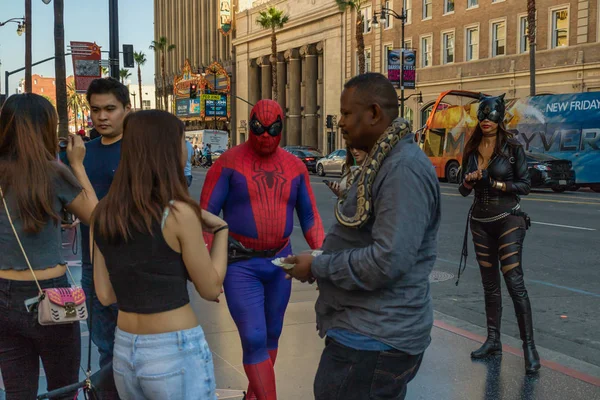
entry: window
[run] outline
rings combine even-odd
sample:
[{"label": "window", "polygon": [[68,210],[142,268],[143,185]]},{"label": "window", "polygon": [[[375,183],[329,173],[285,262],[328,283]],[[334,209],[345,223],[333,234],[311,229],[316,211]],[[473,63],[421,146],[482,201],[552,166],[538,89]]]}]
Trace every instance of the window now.
[{"label": "window", "polygon": [[412,40],[410,39],[406,40],[405,40],[404,44],[404,48],[407,49],[412,49]]},{"label": "window", "polygon": [[[383,23],[383,27],[384,29],[388,29],[392,27],[392,25],[393,17],[388,14],[386,14]],[[391,5],[389,0],[387,1],[385,1],[385,7],[389,9],[391,8]]]},{"label": "window", "polygon": [[525,53],[529,51],[528,25],[527,15],[519,16],[519,53]]},{"label": "window", "polygon": [[37,85],[37,79],[35,79],[34,82],[35,85]]},{"label": "window", "polygon": [[421,67],[428,67],[432,65],[432,43],[433,39],[432,36],[425,36],[421,38]]},{"label": "window", "polygon": [[471,61],[479,59],[479,27],[470,27],[466,29],[466,61]]},{"label": "window", "polygon": [[428,19],[432,18],[432,1],[434,0],[422,0],[423,2],[423,14],[422,19]]},{"label": "window", "polygon": [[444,14],[454,13],[454,0],[444,0]]},{"label": "window", "polygon": [[502,22],[498,22],[492,23],[492,57],[500,56],[506,54],[506,24],[503,20]]},{"label": "window", "polygon": [[411,24],[412,22],[412,0],[405,0],[406,14],[406,24]]},{"label": "window", "polygon": [[372,31],[371,30],[372,7],[370,6],[364,8],[360,11],[363,17],[363,34],[366,34]]},{"label": "window", "polygon": [[551,48],[563,47],[568,45],[569,15],[568,9],[564,8],[565,9],[552,10],[552,23]]},{"label": "window", "polygon": [[446,32],[442,34],[442,60],[443,64],[448,64],[454,62],[455,44],[454,46],[455,40],[455,32]]},{"label": "window", "polygon": [[41,93],[44,93],[44,89],[43,86],[41,89]]},{"label": "window", "polygon": [[393,45],[384,45],[383,48],[383,58],[382,56],[383,61],[383,65],[382,69],[384,74],[387,74],[388,70],[388,51],[393,48]]},{"label": "window", "polygon": [[478,0],[468,0],[467,5],[467,9],[474,8],[474,7],[478,7]]}]

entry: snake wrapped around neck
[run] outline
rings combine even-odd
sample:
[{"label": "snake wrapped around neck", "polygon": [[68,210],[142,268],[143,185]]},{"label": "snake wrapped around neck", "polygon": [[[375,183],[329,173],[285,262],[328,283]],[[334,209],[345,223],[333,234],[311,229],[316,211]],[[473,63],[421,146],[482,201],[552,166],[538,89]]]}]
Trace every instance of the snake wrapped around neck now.
[{"label": "snake wrapped around neck", "polygon": [[[407,121],[401,118],[396,118],[381,136],[373,147],[363,165],[357,181],[357,200],[356,211],[353,216],[347,216],[342,212],[342,208],[349,190],[347,190],[345,195],[340,197],[335,207],[335,215],[338,222],[343,226],[355,228],[359,228],[365,225],[369,219],[372,212],[372,186],[376,176],[380,169],[382,164],[392,150],[398,143],[403,136],[410,132],[410,129]],[[352,187],[355,174],[351,174],[348,179],[347,188]]]}]

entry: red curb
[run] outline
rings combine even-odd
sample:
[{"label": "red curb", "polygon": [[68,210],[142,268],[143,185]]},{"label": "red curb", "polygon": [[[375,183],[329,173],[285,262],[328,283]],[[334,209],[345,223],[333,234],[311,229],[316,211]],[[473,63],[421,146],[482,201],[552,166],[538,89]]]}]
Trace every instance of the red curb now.
[{"label": "red curb", "polygon": [[[545,367],[590,384],[595,386],[600,387],[600,378],[595,377],[567,367],[555,362],[542,359],[541,364]],[[434,320],[434,326],[447,331],[469,339],[481,343],[485,342],[486,337],[475,334],[471,332],[448,324],[438,320]],[[503,345],[503,351],[523,358],[523,351],[507,345]]]}]

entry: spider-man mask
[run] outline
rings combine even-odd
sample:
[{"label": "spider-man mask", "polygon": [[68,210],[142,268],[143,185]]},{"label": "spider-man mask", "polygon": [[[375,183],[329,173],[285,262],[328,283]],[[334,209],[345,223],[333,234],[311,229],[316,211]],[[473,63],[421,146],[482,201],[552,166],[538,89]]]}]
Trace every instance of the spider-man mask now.
[{"label": "spider-man mask", "polygon": [[249,140],[252,147],[259,155],[265,156],[273,153],[277,148],[281,140],[281,135],[283,128],[284,115],[282,110],[278,103],[272,100],[260,100],[252,109],[250,115],[250,129],[251,133]]}]

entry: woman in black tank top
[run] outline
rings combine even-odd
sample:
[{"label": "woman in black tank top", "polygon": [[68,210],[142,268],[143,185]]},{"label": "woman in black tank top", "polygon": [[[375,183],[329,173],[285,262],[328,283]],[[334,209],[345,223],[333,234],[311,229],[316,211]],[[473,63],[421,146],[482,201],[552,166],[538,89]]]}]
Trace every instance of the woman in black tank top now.
[{"label": "woman in black tank top", "polygon": [[[183,171],[187,154],[183,123],[170,113],[154,110],[132,113],[125,118],[121,161],[108,194],[98,205],[93,215],[90,240],[93,244],[94,282],[98,297],[103,306],[117,303],[119,310],[115,340],[113,367],[116,385],[121,399],[201,398],[216,399],[212,357],[200,325],[189,303],[187,283],[190,279],[200,296],[206,300],[217,301],[226,272],[228,227],[223,220],[199,208],[189,195]],[[203,232],[215,234],[211,254],[204,243]]]}]

